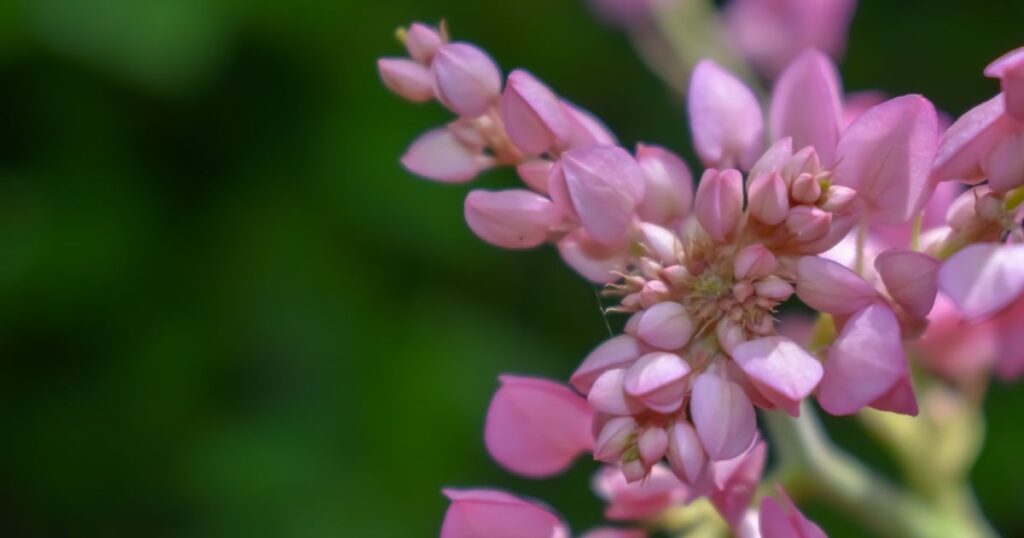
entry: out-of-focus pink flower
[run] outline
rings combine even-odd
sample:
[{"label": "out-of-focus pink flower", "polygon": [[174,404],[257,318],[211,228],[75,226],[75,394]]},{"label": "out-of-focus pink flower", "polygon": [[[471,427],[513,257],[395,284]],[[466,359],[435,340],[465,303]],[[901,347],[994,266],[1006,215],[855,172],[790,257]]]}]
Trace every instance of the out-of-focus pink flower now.
[{"label": "out-of-focus pink flower", "polygon": [[491,160],[483,154],[482,147],[474,147],[459,139],[450,128],[439,128],[427,132],[414,141],[401,160],[403,166],[410,171],[425,178],[447,183],[463,183],[471,180],[491,165]]},{"label": "out-of-focus pink flower", "polygon": [[560,100],[548,87],[524,70],[514,70],[508,77],[500,105],[501,115],[510,140],[527,155],[539,155],[569,140],[572,128],[567,112]]},{"label": "out-of-focus pink flower", "polygon": [[759,510],[759,525],[761,538],[827,538],[826,534],[815,524],[803,515],[781,487],[777,488],[778,498],[767,496],[762,500]]},{"label": "out-of-focus pink flower", "polygon": [[902,343],[900,327],[895,314],[886,304],[871,304],[853,315],[830,347],[818,393],[818,401],[826,411],[834,415],[849,415],[867,407],[913,415],[917,414],[917,407],[909,377],[909,370]]},{"label": "out-of-focus pink flower", "polygon": [[645,195],[636,211],[644,221],[660,224],[668,224],[689,214],[693,200],[693,179],[689,168],[681,158],[666,149],[656,146],[639,144],[636,150],[636,160],[644,174],[645,182]]},{"label": "out-of-focus pink flower", "polygon": [[445,42],[437,29],[421,23],[412,23],[405,34],[405,45],[408,52],[412,59],[421,64],[425,65],[429,65],[433,58],[436,51]]},{"label": "out-of-focus pink flower", "polygon": [[715,240],[719,242],[725,242],[733,233],[739,224],[742,217],[743,193],[743,178],[739,171],[734,169],[720,171],[713,169],[708,169],[704,173],[698,186],[695,202],[695,212],[698,220],[705,231]]},{"label": "out-of-focus pink flower", "polygon": [[436,51],[431,66],[434,77],[436,95],[440,101],[452,111],[461,116],[472,118],[482,115],[498,98],[501,91],[501,73],[494,61],[482,49],[467,43],[451,43],[440,46]]},{"label": "out-of-focus pink flower", "polygon": [[536,193],[519,189],[495,192],[478,190],[470,192],[465,200],[464,211],[466,220],[470,228],[477,236],[490,243],[500,247],[512,249],[532,248],[541,244],[547,239],[549,229],[558,223],[560,216],[557,210],[550,200]]},{"label": "out-of-focus pink flower", "polygon": [[923,363],[933,370],[952,380],[967,380],[974,379],[992,366],[998,353],[998,326],[993,320],[989,320],[968,324],[950,299],[941,293],[937,296],[934,306],[928,316],[929,323],[925,332],[919,339],[910,342],[910,348]]},{"label": "out-of-focus pink flower", "polygon": [[767,456],[767,447],[764,441],[757,440],[747,450],[735,458],[713,463],[710,475],[712,482],[709,498],[718,511],[731,527],[736,528],[742,519],[756,492],[757,487],[760,482]]},{"label": "out-of-focus pink flower", "polygon": [[844,52],[848,27],[856,5],[856,0],[732,0],[725,9],[726,22],[733,41],[747,58],[769,79],[773,78],[801,52],[810,47],[819,49],[833,57],[840,57]]},{"label": "out-of-focus pink flower", "polygon": [[592,239],[606,245],[612,245],[623,241],[633,220],[635,209],[643,197],[644,189],[643,173],[632,156],[618,146],[589,146],[571,150],[565,153],[553,170],[548,185],[553,200],[565,215],[576,217]]},{"label": "out-of-focus pink flower", "polygon": [[562,104],[569,118],[571,130],[568,147],[573,148],[591,145],[617,145],[617,139],[604,123],[591,113],[563,99]]},{"label": "out-of-focus pink flower", "polygon": [[610,24],[628,27],[640,25],[649,21],[651,17],[651,12],[659,2],[663,3],[667,0],[589,0],[590,5],[601,19]]},{"label": "out-of-focus pink flower", "polygon": [[544,507],[499,490],[477,489],[446,489],[442,491],[452,502],[445,515],[440,534],[441,538],[522,538],[527,537],[550,538],[569,538],[569,530],[557,516]]},{"label": "out-of-focus pink flower", "polygon": [[382,80],[388,88],[401,97],[412,102],[425,102],[430,100],[434,97],[433,86],[433,79],[429,69],[416,61],[403,58],[380,58],[378,62],[378,70]]},{"label": "out-of-focus pink flower", "polygon": [[541,379],[504,375],[500,377],[501,386],[492,399],[488,410],[484,437],[488,451],[499,464],[518,474],[534,477],[549,476],[564,471],[580,453],[593,449],[593,437],[591,433],[592,412],[585,399],[563,385]]},{"label": "out-of-focus pink flower", "polygon": [[939,271],[939,284],[943,292],[955,303],[966,320],[976,320],[999,311],[1011,303],[1024,292],[1024,244],[1008,244],[986,243],[968,246],[947,260]]},{"label": "out-of-focus pink flower", "polygon": [[652,467],[649,478],[641,482],[628,483],[623,477],[621,472],[613,466],[605,466],[594,476],[593,487],[596,493],[607,502],[605,517],[610,520],[619,521],[641,520],[657,516],[664,510],[676,504],[687,502],[691,496],[690,489],[676,478],[666,466],[659,464]]},{"label": "out-of-focus pink flower", "polygon": [[647,538],[647,534],[643,530],[635,529],[630,529],[607,527],[601,527],[603,528],[592,529],[585,534],[580,538]]},{"label": "out-of-focus pink flower", "polygon": [[691,131],[697,152],[707,167],[722,168],[740,167],[748,170],[760,155],[763,148],[764,124],[761,108],[755,95],[743,82],[710,60],[701,60],[692,73],[688,95],[688,109]]}]

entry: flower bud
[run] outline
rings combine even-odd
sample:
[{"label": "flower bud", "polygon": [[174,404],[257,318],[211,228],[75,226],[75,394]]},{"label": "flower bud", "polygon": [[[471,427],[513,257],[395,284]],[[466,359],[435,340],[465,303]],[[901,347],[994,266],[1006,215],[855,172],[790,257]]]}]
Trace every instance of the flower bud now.
[{"label": "flower bud", "polygon": [[645,479],[648,472],[641,460],[638,457],[633,459],[627,459],[620,462],[619,467],[627,483],[632,483],[639,482]]},{"label": "flower bud", "polygon": [[604,342],[591,351],[570,378],[570,384],[582,393],[588,393],[596,380],[601,374],[610,369],[621,368],[626,368],[639,358],[643,353],[640,342],[630,335],[618,335]]},{"label": "flower bud", "polygon": [[680,349],[688,343],[694,331],[694,326],[685,308],[682,304],[672,301],[666,301],[654,305],[645,311],[638,324],[638,335],[640,339],[652,346],[662,349],[669,350]]},{"label": "flower bud", "polygon": [[720,346],[727,352],[731,354],[733,349],[738,345],[746,341],[747,336],[742,327],[733,320],[727,317],[722,317],[716,325],[716,337]]},{"label": "flower bud", "polygon": [[529,191],[516,189],[496,192],[477,190],[471,191],[465,201],[464,208],[465,218],[470,228],[478,237],[496,246],[512,249],[521,249],[534,247],[543,243],[547,238],[548,230],[558,222],[559,216],[553,204],[547,198]]},{"label": "flower bud", "polygon": [[735,278],[740,280],[749,278],[756,279],[764,277],[774,273],[779,266],[778,262],[773,253],[761,244],[754,244],[746,247],[737,254],[733,264],[733,269]]},{"label": "flower bud", "polygon": [[695,484],[702,474],[704,470],[707,458],[695,430],[692,425],[683,418],[679,418],[670,425],[668,432],[669,444],[666,456],[673,472],[681,481],[690,484]]},{"label": "flower bud", "polygon": [[380,76],[386,86],[397,95],[407,100],[415,102],[425,102],[433,99],[433,81],[429,69],[414,61],[402,58],[380,58],[377,63]]},{"label": "flower bud", "polygon": [[818,179],[810,173],[804,172],[799,175],[794,181],[791,188],[791,194],[793,199],[804,204],[815,204],[821,196],[822,192],[821,185]]},{"label": "flower bud", "polygon": [[748,187],[748,210],[751,216],[761,222],[772,226],[780,224],[785,220],[789,210],[789,193],[786,185],[779,173],[774,172],[754,176],[751,180]]},{"label": "flower bud", "polygon": [[640,357],[626,372],[623,379],[623,388],[628,395],[638,399],[650,409],[660,413],[672,413],[682,405],[686,390],[685,380],[691,369],[688,363],[677,354],[664,352],[653,352]]},{"label": "flower bud", "polygon": [[785,181],[789,184],[795,180],[802,173],[810,173],[813,175],[821,170],[820,160],[818,154],[813,146],[806,146],[793,155],[786,163],[783,167],[781,173]]},{"label": "flower bud", "polygon": [[618,461],[624,451],[632,445],[636,439],[638,425],[635,419],[629,416],[613,417],[606,422],[596,436],[594,452],[594,460],[610,463]]},{"label": "flower bud", "polygon": [[715,460],[726,460],[741,455],[753,442],[756,432],[756,418],[753,406],[741,386],[713,372],[705,372],[695,379],[691,394],[690,413],[701,443],[710,459]]},{"label": "flower bud", "polygon": [[668,434],[664,428],[652,426],[643,429],[638,436],[637,441],[637,447],[640,458],[645,467],[649,468],[659,461],[665,456],[669,444]]},{"label": "flower bud", "polygon": [[645,184],[645,195],[637,210],[640,217],[646,221],[664,224],[683,217],[689,213],[693,200],[693,181],[691,172],[683,160],[673,153],[661,147],[642,145],[637,145],[636,160],[644,174]]},{"label": "flower bud", "polygon": [[626,369],[613,369],[604,372],[596,380],[587,396],[587,400],[596,411],[618,416],[632,415],[638,413],[644,409],[644,405],[639,401],[626,393],[623,386]]},{"label": "flower bud", "polygon": [[405,34],[405,46],[410,56],[417,62],[424,65],[429,65],[433,58],[438,47],[442,46],[444,42],[442,37],[436,29],[421,23],[413,23],[408,29]]},{"label": "flower bud", "polygon": [[576,216],[591,238],[602,244],[611,245],[624,241],[634,217],[636,205],[643,196],[643,175],[635,160],[621,148],[616,146],[590,146],[571,150],[563,154],[558,164],[553,169],[548,185],[553,201],[563,209],[565,215]]},{"label": "flower bud", "polygon": [[651,256],[655,257],[658,261],[667,264],[679,264],[682,247],[678,239],[674,233],[660,226],[646,222],[640,224],[640,230],[644,246]]},{"label": "flower bud", "polygon": [[786,226],[789,231],[795,235],[797,241],[803,242],[812,241],[826,235],[829,231],[832,219],[832,214],[813,206],[800,205],[792,209],[787,216],[786,221]]},{"label": "flower bud", "polygon": [[[660,303],[668,298],[670,291],[665,283],[659,280],[651,280],[645,283],[639,294],[640,301],[642,308],[649,308]],[[653,273],[657,273],[656,269],[648,272]],[[650,260],[647,260],[650,264]]]},{"label": "flower bud", "polygon": [[1024,121],[1024,46],[1007,53],[990,64],[985,70],[985,76],[1000,79],[1007,114],[1019,121]]},{"label": "flower bud", "polygon": [[485,113],[489,107],[499,96],[501,89],[501,74],[496,64],[484,51],[472,45],[464,43],[452,43],[438,47],[431,65],[431,69],[434,76],[435,92],[439,100],[452,111],[464,117],[477,117]]},{"label": "flower bud", "polygon": [[794,292],[793,287],[786,281],[774,275],[770,275],[754,283],[754,289],[757,295],[780,302],[788,299]]},{"label": "flower bud", "polygon": [[528,155],[539,155],[567,141],[570,135],[571,125],[560,100],[550,89],[528,72],[521,70],[515,70],[508,76],[505,89],[501,96],[500,107],[501,115],[509,139],[522,151]]},{"label": "flower bud", "polygon": [[472,180],[483,170],[491,165],[492,161],[484,156],[481,149],[468,146],[458,139],[449,128],[439,128],[427,132],[416,139],[401,159],[402,165],[411,172],[425,178],[447,183],[463,183]]},{"label": "flower bud", "polygon": [[523,162],[516,167],[517,173],[522,180],[526,184],[535,191],[546,194],[548,192],[547,185],[550,174],[554,163],[546,160],[538,159]]},{"label": "flower bud", "polygon": [[724,242],[732,235],[739,223],[742,215],[743,193],[742,176],[738,170],[732,169],[721,171],[709,169],[703,174],[697,190],[695,204],[696,216],[702,228],[717,242]]},{"label": "flower bud", "polygon": [[856,191],[848,187],[833,185],[825,193],[825,199],[820,205],[821,209],[831,213],[838,213],[843,211],[853,203],[857,196]]},{"label": "flower bud", "polygon": [[754,288],[750,281],[745,280],[735,283],[732,287],[733,296],[735,300],[741,303],[745,301],[754,293]]}]

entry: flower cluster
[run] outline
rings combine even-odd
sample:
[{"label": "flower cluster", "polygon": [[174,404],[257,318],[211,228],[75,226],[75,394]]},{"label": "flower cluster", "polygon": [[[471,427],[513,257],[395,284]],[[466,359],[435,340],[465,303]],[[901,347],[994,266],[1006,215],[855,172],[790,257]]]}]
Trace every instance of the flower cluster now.
[{"label": "flower cluster", "polygon": [[[417,138],[401,161],[410,172],[438,182],[467,183],[491,167],[514,166],[524,187],[500,191],[472,190],[465,199],[464,215],[470,229],[485,242],[513,250],[553,243],[564,261],[615,301],[607,310],[628,315],[623,332],[593,348],[565,385],[540,379],[504,375],[488,411],[484,441],[495,460],[518,474],[540,478],[562,472],[583,452],[607,464],[594,481],[611,520],[648,520],[675,506],[707,499],[738,533],[746,526],[762,536],[824,536],[780,490],[778,500],[765,495],[757,512],[747,512],[764,468],[767,447],[758,431],[755,408],[798,416],[802,402],[812,396],[832,415],[850,415],[867,407],[909,415],[919,412],[904,343],[926,335],[910,349],[953,348],[948,332],[933,329],[962,321],[987,320],[960,336],[1002,358],[998,370],[1008,377],[1023,373],[1024,255],[1017,188],[1024,184],[1024,48],[1004,56],[985,71],[1002,81],[1003,93],[967,113],[942,135],[939,114],[926,98],[913,94],[869,103],[845,96],[830,56],[812,47],[794,55],[788,65],[766,68],[778,73],[766,114],[752,88],[711,60],[699,61],[690,77],[687,106],[692,137],[703,168],[696,190],[688,164],[664,147],[640,144],[630,153],[595,116],[567,102],[529,72],[514,69],[505,79],[491,57],[474,45],[450,41],[445,30],[415,23],[401,34],[410,58],[381,59],[378,65],[383,82],[400,97],[418,102],[436,99],[458,118]],[[447,538],[486,536],[569,536],[558,516],[535,503],[492,490],[445,490],[452,502],[441,534]],[[836,337],[814,351],[780,333],[777,308],[793,296],[832,321]],[[598,529],[590,537],[640,537],[636,530]],[[736,1],[736,24],[742,24],[747,3]],[[955,180],[974,183],[989,180],[960,194]]]}]

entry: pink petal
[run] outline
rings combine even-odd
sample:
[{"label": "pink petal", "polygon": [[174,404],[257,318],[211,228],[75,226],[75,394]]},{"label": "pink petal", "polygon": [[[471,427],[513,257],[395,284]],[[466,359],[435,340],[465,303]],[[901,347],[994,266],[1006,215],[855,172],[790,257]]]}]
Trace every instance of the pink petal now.
[{"label": "pink petal", "polygon": [[664,224],[686,216],[690,211],[693,200],[693,179],[689,169],[683,160],[673,153],[660,146],[637,145],[636,159],[644,175],[645,181],[645,194],[637,210],[641,218],[649,222]]},{"label": "pink petal", "polygon": [[919,411],[913,387],[908,376],[904,376],[887,392],[871,403],[870,407],[879,410],[902,414],[912,416],[916,416]]},{"label": "pink petal", "polygon": [[780,486],[778,489],[780,497],[779,501],[767,495],[761,502],[759,513],[761,538],[827,538],[826,534],[815,524],[806,518],[796,507]]},{"label": "pink petal", "polygon": [[772,226],[780,224],[785,221],[790,209],[789,198],[789,190],[779,172],[773,172],[752,176],[748,186],[748,211],[751,216],[762,223]]},{"label": "pink petal", "polygon": [[385,85],[396,94],[405,99],[415,102],[423,102],[430,101],[433,97],[433,81],[432,76],[428,68],[412,60],[401,58],[380,58],[377,63],[380,76]]},{"label": "pink petal", "polygon": [[850,126],[842,136],[837,149],[838,162],[834,171],[836,184],[854,188],[883,222],[894,223],[908,221],[925,206],[935,187],[935,180],[929,178],[930,170],[935,155],[938,132],[936,112],[931,103],[921,96],[909,95],[889,100],[868,110]]},{"label": "pink petal", "polygon": [[617,467],[607,466],[601,469],[594,478],[594,489],[598,495],[609,502],[604,514],[608,520],[641,520],[655,517],[671,506],[687,502],[690,494],[687,487],[682,483],[662,464],[656,464],[651,469],[647,479],[639,482],[627,483],[621,471]]},{"label": "pink petal", "polygon": [[986,243],[971,245],[961,250],[944,263],[938,273],[939,287],[957,306],[966,320],[973,321],[1003,309],[1024,292],[1024,244],[1007,244]]},{"label": "pink petal", "polygon": [[749,171],[748,178],[754,178],[759,175],[768,174],[775,172],[781,172],[786,163],[793,157],[793,145],[791,137],[784,137],[773,143],[757,161]]},{"label": "pink petal", "polygon": [[705,468],[707,457],[694,427],[684,419],[680,418],[671,424],[668,431],[669,435],[669,448],[666,455],[672,470],[679,479],[690,484],[695,484],[701,476]]},{"label": "pink petal", "polygon": [[526,537],[561,538],[569,538],[568,530],[557,516],[543,507],[501,491],[481,489],[458,490],[454,489],[446,489],[442,492],[452,501],[446,513],[440,534],[441,538],[522,538]]},{"label": "pink petal", "polygon": [[616,146],[590,146],[571,150],[562,155],[561,170],[572,206],[586,231],[594,240],[604,244],[615,244],[625,239],[637,205],[643,196],[644,184],[643,174],[635,160],[621,148]]},{"label": "pink petal", "polygon": [[406,32],[405,43],[406,48],[412,58],[416,61],[425,65],[429,65],[436,51],[444,42],[437,29],[421,23],[412,23]]},{"label": "pink petal", "polygon": [[570,121],[571,132],[567,143],[568,149],[591,145],[617,145],[617,139],[611,132],[599,119],[589,112],[563,99],[562,104]]},{"label": "pink petal", "polygon": [[711,501],[725,520],[734,528],[738,525],[755,494],[763,472],[767,454],[766,444],[761,440],[750,446],[740,455],[732,460],[713,462],[711,471],[714,476],[715,485],[710,496]]},{"label": "pink petal", "polygon": [[644,410],[644,405],[637,399],[626,393],[624,387],[626,369],[612,369],[604,372],[597,378],[587,395],[587,400],[595,411],[611,415],[620,416],[634,415]]},{"label": "pink petal", "polygon": [[551,161],[540,159],[523,162],[516,166],[516,172],[526,185],[535,191],[542,193],[548,193],[548,180],[554,165]]},{"label": "pink petal", "polygon": [[479,117],[498,99],[501,89],[501,74],[496,64],[487,54],[476,46],[465,43],[449,43],[436,49],[431,68],[434,76],[435,92],[439,100],[452,111],[464,117]]},{"label": "pink petal", "polygon": [[648,344],[657,348],[668,350],[680,349],[688,343],[693,333],[695,328],[684,306],[674,301],[666,301],[655,305],[647,309],[640,318],[637,330],[638,337]]},{"label": "pink petal", "polygon": [[1024,184],[1024,128],[1020,130],[1006,134],[992,149],[988,156],[982,162],[982,167],[988,180],[988,186],[996,193],[1006,193]]},{"label": "pink petal", "polygon": [[939,261],[926,254],[907,250],[892,249],[884,252],[877,257],[874,265],[886,288],[892,298],[911,315],[917,318],[924,318],[932,308],[937,292],[937,273],[939,269]]},{"label": "pink petal", "polygon": [[628,335],[618,335],[604,342],[588,354],[583,362],[572,375],[570,379],[570,384],[583,394],[588,393],[596,379],[607,370],[619,368],[627,368],[641,356],[645,353],[638,340]]},{"label": "pink petal", "polygon": [[1024,47],[1020,47],[1003,55],[985,68],[985,76],[1001,79],[1002,90],[1005,98],[1007,113],[1019,121],[1024,121]]},{"label": "pink petal", "polygon": [[1006,116],[1004,102],[1001,94],[973,108],[958,119],[943,135],[933,164],[932,175],[936,181],[960,180],[974,184],[985,177],[981,167],[981,162],[1007,130],[1012,122]]},{"label": "pink petal", "polygon": [[735,347],[731,355],[760,393],[770,400],[773,404],[785,410],[793,416],[798,416],[800,402],[814,391],[822,377],[823,369],[820,362],[806,351],[801,346],[782,336],[772,336],[748,341]]},{"label": "pink petal", "polygon": [[838,73],[831,59],[816,49],[807,49],[794,60],[783,72],[777,81],[772,94],[770,114],[771,137],[776,140],[789,136],[796,148],[814,146],[826,166],[834,162],[835,149],[839,139],[842,116],[841,92]]},{"label": "pink petal", "polygon": [[489,164],[480,149],[470,147],[464,144],[447,128],[438,128],[425,133],[415,140],[401,160],[402,165],[411,172],[425,178],[448,183],[463,183],[472,180]]},{"label": "pink petal", "polygon": [[753,406],[740,386],[713,373],[703,373],[697,377],[693,384],[690,406],[690,412],[699,437],[709,458],[713,460],[726,460],[740,455],[749,447],[756,433],[756,419]]},{"label": "pink petal", "polygon": [[[596,432],[594,446],[594,460],[612,463],[618,462],[624,452],[634,444],[638,427],[636,420],[629,415],[609,418]],[[595,420],[593,425],[597,425],[599,421]]]},{"label": "pink petal", "polygon": [[678,355],[664,352],[654,352],[642,356],[627,370],[623,380],[623,387],[627,394],[640,400],[649,408],[660,413],[670,413],[676,411],[682,404],[687,387],[686,378],[691,369],[689,364]]},{"label": "pink petal", "polygon": [[535,247],[543,243],[547,238],[549,229],[559,222],[559,215],[555,207],[547,198],[529,191],[516,189],[496,192],[477,190],[471,191],[465,200],[464,211],[466,220],[470,228],[476,235],[489,243],[503,248],[520,249]]},{"label": "pink petal", "polygon": [[817,256],[805,256],[797,262],[797,295],[802,301],[815,310],[838,315],[848,315],[862,309],[879,298],[876,290],[853,271],[834,261]]},{"label": "pink petal", "polygon": [[908,367],[903,348],[898,321],[890,308],[881,304],[872,304],[854,315],[847,323],[830,348],[818,392],[818,401],[826,411],[834,415],[849,415],[885,396],[908,375]]},{"label": "pink petal", "polygon": [[1006,381],[1014,381],[1024,375],[1024,299],[1018,297],[1016,301],[1008,307],[992,320],[997,349],[996,371],[999,377]]},{"label": "pink petal", "polygon": [[521,150],[528,155],[534,156],[545,152],[558,144],[562,144],[568,141],[572,127],[570,120],[560,100],[550,89],[531,74],[523,70],[516,70],[508,75],[505,89],[501,96],[500,109],[505,128],[510,140]]},{"label": "pink petal", "polygon": [[701,60],[693,71],[688,94],[688,110],[692,135],[697,152],[706,166],[720,168],[741,167],[748,170],[763,150],[764,124],[760,106],[755,95],[745,84],[710,60]]},{"label": "pink petal", "polygon": [[742,280],[747,278],[754,279],[762,278],[775,272],[778,268],[779,264],[774,254],[761,244],[753,244],[746,247],[737,254],[734,260],[733,267],[735,278]]},{"label": "pink petal", "polygon": [[576,229],[558,242],[558,251],[564,262],[575,271],[590,281],[597,283],[608,283],[618,279],[617,274],[625,270],[627,262],[627,253],[623,248],[609,247],[597,243],[588,236],[583,229]]},{"label": "pink petal", "polygon": [[592,412],[585,399],[563,385],[540,379],[504,375],[500,378],[501,386],[492,399],[488,409],[484,435],[486,447],[492,458],[508,470],[524,476],[535,477],[550,476],[564,471],[579,454],[593,448],[591,429]]},{"label": "pink petal", "polygon": [[697,189],[695,204],[696,217],[702,228],[717,242],[724,242],[731,236],[737,227],[742,216],[743,194],[743,181],[742,176],[738,170],[732,169],[721,171],[708,168],[703,175]]}]

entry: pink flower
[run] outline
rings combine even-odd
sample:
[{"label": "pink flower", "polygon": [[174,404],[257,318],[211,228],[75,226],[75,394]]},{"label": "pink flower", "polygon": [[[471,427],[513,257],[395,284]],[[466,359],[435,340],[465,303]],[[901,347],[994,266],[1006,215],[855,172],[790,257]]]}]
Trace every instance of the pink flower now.
[{"label": "pink flower", "polygon": [[708,167],[723,168],[738,167],[749,169],[763,150],[764,124],[761,109],[754,94],[745,84],[710,60],[702,60],[695,68],[692,75],[688,95],[688,110],[693,138],[698,154]]},{"label": "pink flower", "polygon": [[778,499],[767,495],[761,502],[759,513],[759,524],[761,538],[826,538],[826,534],[815,524],[809,520],[802,514],[782,488],[777,487]]},{"label": "pink flower", "polygon": [[591,431],[592,412],[584,399],[563,385],[540,379],[504,375],[500,378],[501,386],[492,399],[488,410],[484,436],[487,448],[492,457],[505,468],[522,475],[536,477],[549,476],[563,471],[583,452],[592,450],[594,441]]},{"label": "pink flower", "polygon": [[834,57],[841,56],[845,48],[847,31],[857,0],[733,0],[726,6],[725,17],[732,40],[748,59],[768,78],[773,78],[802,51],[811,47],[819,49]]},{"label": "pink flower", "polygon": [[569,538],[569,530],[557,516],[542,506],[498,490],[476,489],[446,489],[442,492],[452,501],[445,515],[440,534],[441,538],[520,538],[528,536],[542,538]]}]

